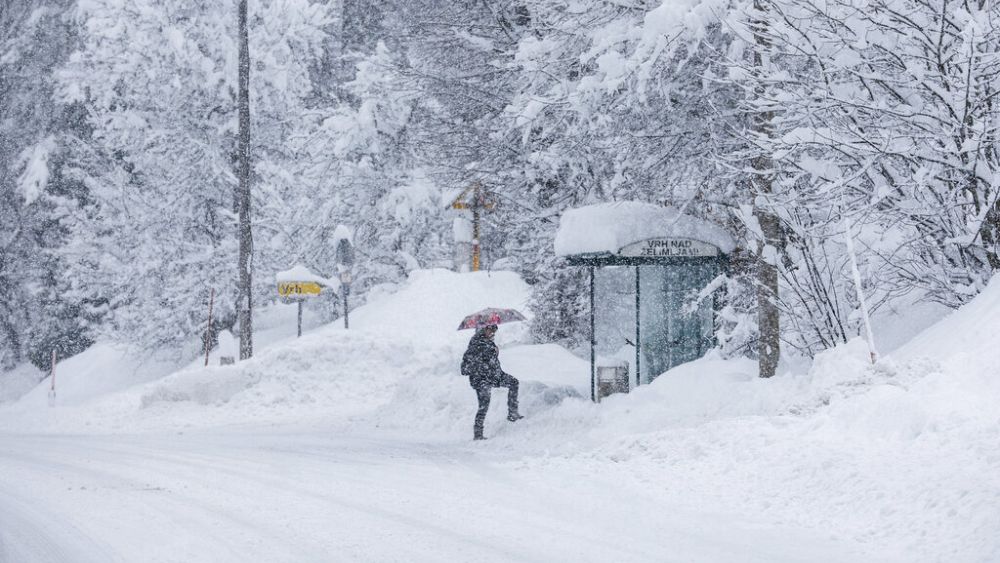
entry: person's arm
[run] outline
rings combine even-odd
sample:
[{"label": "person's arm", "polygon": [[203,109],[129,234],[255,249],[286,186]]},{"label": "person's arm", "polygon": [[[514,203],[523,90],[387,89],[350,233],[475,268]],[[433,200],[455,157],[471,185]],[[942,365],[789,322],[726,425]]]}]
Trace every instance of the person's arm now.
[{"label": "person's arm", "polygon": [[495,344],[491,343],[489,350],[489,357],[488,364],[494,376],[501,376],[505,373],[502,369],[499,360],[499,349]]}]

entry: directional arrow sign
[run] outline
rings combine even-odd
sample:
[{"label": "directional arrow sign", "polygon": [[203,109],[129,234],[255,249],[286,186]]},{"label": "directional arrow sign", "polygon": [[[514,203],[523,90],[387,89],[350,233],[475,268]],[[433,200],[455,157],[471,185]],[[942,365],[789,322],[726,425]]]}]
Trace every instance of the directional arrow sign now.
[{"label": "directional arrow sign", "polygon": [[315,282],[280,282],[277,286],[279,296],[287,298],[315,296],[320,294],[322,290],[322,286]]}]

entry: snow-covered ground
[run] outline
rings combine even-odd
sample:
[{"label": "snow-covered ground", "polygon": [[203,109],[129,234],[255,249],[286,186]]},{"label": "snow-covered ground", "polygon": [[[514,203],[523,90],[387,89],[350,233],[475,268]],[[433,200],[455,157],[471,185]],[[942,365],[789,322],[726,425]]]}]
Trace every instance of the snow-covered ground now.
[{"label": "snow-covered ground", "polygon": [[807,369],[760,381],[752,362],[709,357],[679,367],[632,393],[589,403],[589,364],[556,345],[527,345],[525,326],[504,325],[498,335],[503,365],[522,380],[523,420],[513,425],[503,420],[503,391],[495,391],[484,444],[469,441],[476,398],[457,368],[470,333],[455,331],[463,315],[488,306],[525,308],[529,290],[513,273],[461,273],[419,270],[399,292],[377,295],[351,315],[352,329],[323,325],[298,338],[270,338],[253,359],[230,367],[191,365],[175,371],[151,361],[135,366],[101,346],[59,365],[57,405],[48,407],[46,382],[0,412],[0,561],[244,561],[442,561],[999,561],[1000,548],[1000,349],[995,342],[1000,315],[1000,279],[968,306],[928,329],[875,366],[868,365],[865,344],[858,340],[822,355]]}]

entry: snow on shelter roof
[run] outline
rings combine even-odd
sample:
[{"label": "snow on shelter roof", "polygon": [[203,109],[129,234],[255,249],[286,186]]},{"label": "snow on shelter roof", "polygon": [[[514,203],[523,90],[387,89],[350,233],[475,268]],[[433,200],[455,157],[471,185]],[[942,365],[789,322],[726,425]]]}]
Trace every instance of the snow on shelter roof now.
[{"label": "snow on shelter roof", "polygon": [[722,253],[730,253],[736,248],[735,240],[721,227],[708,221],[682,214],[676,209],[643,202],[626,201],[597,204],[569,210],[562,214],[554,244],[557,257],[586,254],[613,253],[632,243],[655,238],[678,238],[699,240],[717,246]]}]

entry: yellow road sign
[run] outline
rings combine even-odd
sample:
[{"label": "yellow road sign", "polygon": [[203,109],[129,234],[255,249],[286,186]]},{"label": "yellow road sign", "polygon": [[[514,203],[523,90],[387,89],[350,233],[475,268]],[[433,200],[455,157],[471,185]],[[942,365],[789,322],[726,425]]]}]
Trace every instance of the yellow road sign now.
[{"label": "yellow road sign", "polygon": [[302,297],[319,295],[322,290],[322,286],[314,282],[282,282],[278,284],[278,294],[282,297]]}]

